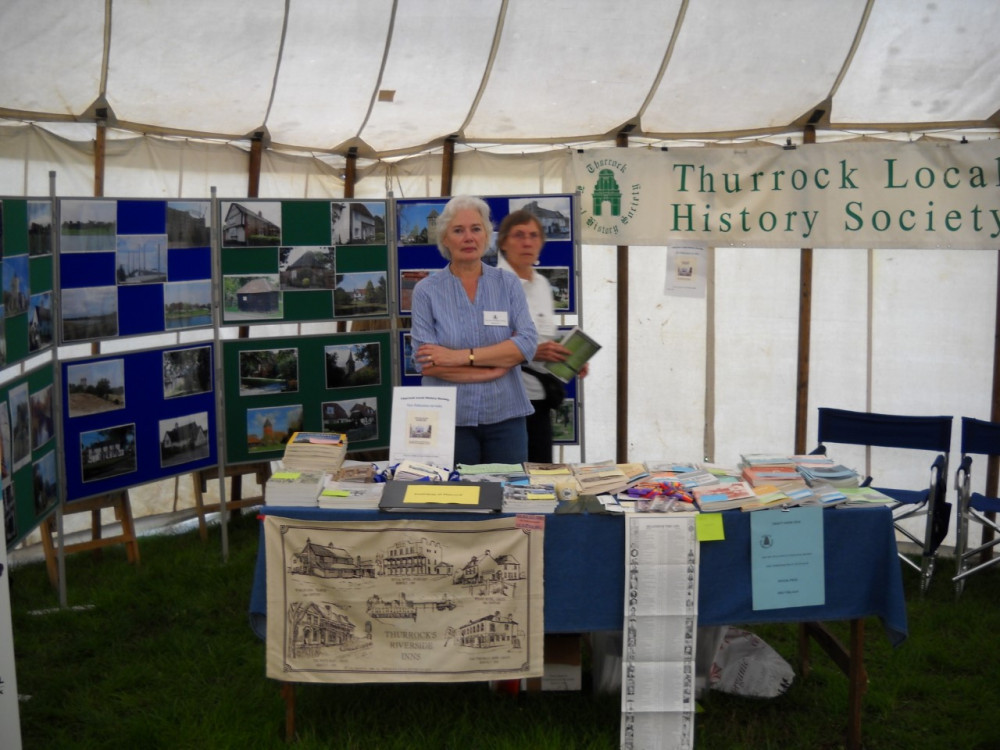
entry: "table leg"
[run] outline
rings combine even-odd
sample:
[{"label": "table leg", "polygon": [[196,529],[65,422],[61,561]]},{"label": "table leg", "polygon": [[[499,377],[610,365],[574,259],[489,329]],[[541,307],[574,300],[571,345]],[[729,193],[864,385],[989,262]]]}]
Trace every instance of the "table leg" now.
[{"label": "table leg", "polygon": [[295,687],[294,683],[288,682],[283,682],[281,691],[285,704],[285,737],[286,743],[293,742],[295,737]]}]

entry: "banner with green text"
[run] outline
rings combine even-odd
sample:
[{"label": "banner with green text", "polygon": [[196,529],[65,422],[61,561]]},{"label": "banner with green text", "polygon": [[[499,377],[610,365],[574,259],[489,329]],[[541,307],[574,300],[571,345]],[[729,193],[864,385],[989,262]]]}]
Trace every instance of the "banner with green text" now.
[{"label": "banner with green text", "polygon": [[573,154],[563,189],[581,192],[581,237],[583,244],[654,245],[695,242],[709,246],[1000,249],[1000,140],[974,143],[886,143],[860,142],[806,145],[790,149],[766,146],[657,150],[617,148],[584,151]]}]

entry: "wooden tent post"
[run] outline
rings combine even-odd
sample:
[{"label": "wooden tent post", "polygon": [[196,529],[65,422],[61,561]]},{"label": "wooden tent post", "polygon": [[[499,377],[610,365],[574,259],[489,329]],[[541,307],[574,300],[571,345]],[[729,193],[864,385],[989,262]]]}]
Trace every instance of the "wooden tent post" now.
[{"label": "wooden tent post", "polygon": [[[629,261],[627,245],[619,245],[616,250],[617,308],[617,354],[616,361],[617,383],[616,436],[616,462],[623,463],[628,461],[628,430],[629,426],[628,411],[629,402],[628,398],[629,374],[628,368],[629,324],[628,314],[629,310]],[[625,130],[616,135],[616,147],[628,148],[628,136]]]},{"label": "wooden tent post", "polygon": [[[794,448],[796,454],[803,454],[807,452],[806,437],[808,418],[808,410],[811,325],[811,310],[813,271],[813,248],[801,248],[800,253],[800,286],[798,332],[798,351]],[[804,130],[804,144],[815,144],[815,127],[807,124]]]}]

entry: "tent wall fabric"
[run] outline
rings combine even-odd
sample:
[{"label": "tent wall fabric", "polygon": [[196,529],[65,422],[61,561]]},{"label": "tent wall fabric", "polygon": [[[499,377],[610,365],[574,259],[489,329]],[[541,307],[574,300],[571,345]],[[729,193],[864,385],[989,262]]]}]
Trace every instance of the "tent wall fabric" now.
[{"label": "tent wall fabric", "polygon": [[[122,0],[9,0],[0,6],[0,27],[8,31],[0,56],[0,196],[93,196],[96,141],[104,140],[104,196],[198,198],[246,195],[252,141],[263,143],[259,196],[277,198],[333,198],[345,195],[346,160],[357,156],[356,198],[441,196],[445,143],[454,145],[451,192],[490,195],[563,192],[568,164],[576,150],[608,148],[624,133],[630,148],[776,148],[803,144],[808,128],[819,142],[995,141],[1000,123],[1000,5],[990,0],[946,0],[918,5],[900,0],[763,0],[749,4],[716,0],[556,0],[540,3],[523,0],[348,0],[283,0],[151,3]],[[629,341],[616,342],[617,254],[614,244],[582,247],[584,326],[604,347],[592,364],[586,394],[614,392],[618,347],[628,348],[628,451],[631,458],[703,459],[732,464],[742,451],[786,452],[794,442],[800,253],[795,248],[711,248],[712,272],[706,298],[666,295],[667,247],[629,248]],[[998,254],[959,248],[945,251],[846,247],[814,251],[808,434],[814,435],[817,406],[991,418]],[[586,401],[586,459],[614,457],[616,403],[592,396]],[[896,456],[875,454],[872,468],[887,485],[924,470]],[[864,470],[865,456],[842,455],[842,461]],[[264,326],[253,335],[285,335],[281,326]]]}]

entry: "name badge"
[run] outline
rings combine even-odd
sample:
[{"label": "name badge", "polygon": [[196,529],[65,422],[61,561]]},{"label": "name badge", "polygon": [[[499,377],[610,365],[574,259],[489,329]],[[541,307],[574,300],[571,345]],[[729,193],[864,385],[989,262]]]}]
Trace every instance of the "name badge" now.
[{"label": "name badge", "polygon": [[484,325],[491,326],[508,326],[508,315],[507,311],[484,311]]}]

